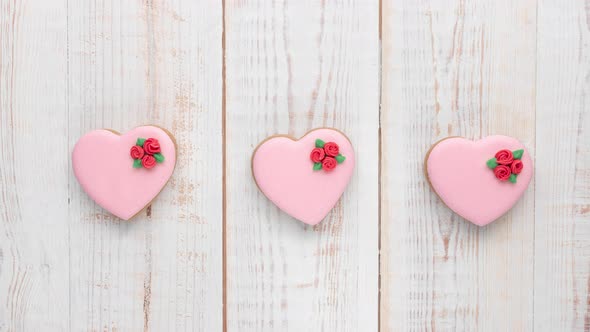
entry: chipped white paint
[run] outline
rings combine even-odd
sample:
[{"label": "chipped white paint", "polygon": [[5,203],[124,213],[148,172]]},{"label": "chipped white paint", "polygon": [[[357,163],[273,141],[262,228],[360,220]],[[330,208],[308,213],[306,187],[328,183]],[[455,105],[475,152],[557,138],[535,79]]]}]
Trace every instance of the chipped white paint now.
[{"label": "chipped white paint", "polygon": [[[379,7],[377,1],[288,1],[284,2],[256,1],[229,1],[226,6],[227,166],[227,259],[228,331],[375,331],[378,326],[378,255],[379,55],[378,24]],[[316,227],[306,226],[281,212],[259,192],[251,176],[250,156],[257,144],[268,136],[276,134],[288,134],[297,138],[316,127],[337,127],[347,134],[355,146],[357,165],[352,181],[332,213]]]},{"label": "chipped white paint", "polygon": [[[226,0],[221,1],[0,0],[0,331],[89,331],[165,330],[226,331],[360,331],[444,331],[590,331],[590,153],[589,74],[590,7],[585,0],[414,1],[410,0],[293,1]],[[469,225],[445,208],[430,190],[422,174],[422,160],[431,143],[450,134],[474,138],[496,133],[519,137],[536,157],[536,177],[521,202],[501,220],[483,229]],[[306,227],[281,213],[256,189],[250,173],[249,156],[259,141],[277,132],[300,136],[313,127],[339,127],[351,137],[360,160],[353,181],[334,211],[317,227]],[[123,131],[148,122],[171,129],[179,146],[179,164],[171,182],[148,209],[131,222],[118,221],[93,203],[78,187],[68,157],[77,138],[90,129],[105,127]],[[224,205],[226,218],[226,281],[223,274]],[[222,142],[227,141],[224,178]],[[227,302],[224,323],[224,284]]]},{"label": "chipped white paint", "polygon": [[[578,331],[590,329],[588,314],[588,282],[590,266],[588,208],[590,196],[589,158],[588,95],[588,17],[590,9],[580,1],[446,1],[436,1],[384,0],[383,5],[382,211],[381,326],[383,331],[434,330],[501,331]],[[430,189],[423,175],[423,157],[432,143],[443,137],[457,135],[474,139],[491,134],[505,134],[519,138],[536,158],[536,176],[524,197],[507,216],[484,228],[473,227],[449,211]]]},{"label": "chipped white paint", "polygon": [[[125,331],[220,330],[223,324],[222,307],[222,155],[219,143],[222,138],[222,76],[222,8],[220,3],[205,1],[55,1],[0,1],[0,28],[1,52],[0,99],[1,157],[8,162],[0,169],[0,331],[118,330]],[[176,172],[168,185],[148,209],[128,223],[117,220],[97,206],[82,192],[71,171],[69,154],[77,139],[87,131],[97,128],[111,128],[121,132],[145,123],[160,125],[170,130],[176,138],[180,150]]]},{"label": "chipped white paint", "polygon": [[568,331],[590,331],[590,1],[580,1],[539,0],[538,9],[536,122],[537,128],[537,176],[535,208],[534,315],[535,319],[534,326],[535,330]]}]

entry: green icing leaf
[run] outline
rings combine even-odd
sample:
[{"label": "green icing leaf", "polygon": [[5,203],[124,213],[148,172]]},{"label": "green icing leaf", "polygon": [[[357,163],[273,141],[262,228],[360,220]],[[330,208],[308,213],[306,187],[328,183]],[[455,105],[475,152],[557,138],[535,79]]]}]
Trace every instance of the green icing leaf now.
[{"label": "green icing leaf", "polygon": [[322,168],[322,163],[314,163],[313,170],[316,171],[321,170]]},{"label": "green icing leaf", "polygon": [[162,163],[165,159],[163,155],[161,153],[157,153],[152,156],[156,159],[156,160],[158,163]]},{"label": "green icing leaf", "polygon": [[517,181],[517,175],[513,174],[511,174],[510,178],[509,176],[509,181],[512,183],[516,183]]},{"label": "green icing leaf", "polygon": [[514,159],[521,159],[524,153],[524,150],[522,149],[514,151],[513,152]]},{"label": "green icing leaf", "polygon": [[340,164],[345,161],[346,158],[343,155],[339,154],[339,155],[335,157],[335,158],[338,163],[339,164]]},{"label": "green icing leaf", "polygon": [[486,164],[487,164],[487,168],[488,167],[491,169],[493,169],[498,166],[498,164],[496,158],[491,158],[493,159],[488,160]]},{"label": "green icing leaf", "polygon": [[324,141],[320,139],[316,139],[315,144],[316,147],[319,148],[323,148],[325,144],[325,142]]},{"label": "green icing leaf", "polygon": [[141,159],[135,159],[133,163],[133,167],[136,168],[142,168],[142,163]]},{"label": "green icing leaf", "polygon": [[143,145],[146,140],[147,139],[142,138],[138,138],[136,142],[136,146],[137,145],[141,147],[143,147]]}]

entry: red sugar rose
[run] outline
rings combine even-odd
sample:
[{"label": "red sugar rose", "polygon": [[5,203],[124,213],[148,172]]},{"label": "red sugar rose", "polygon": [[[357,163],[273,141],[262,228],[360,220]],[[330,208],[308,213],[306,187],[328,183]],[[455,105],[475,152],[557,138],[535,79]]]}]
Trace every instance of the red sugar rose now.
[{"label": "red sugar rose", "polygon": [[326,171],[330,171],[334,169],[337,165],[337,160],[332,157],[325,157],[325,158],[322,162],[322,168]]},{"label": "red sugar rose", "polygon": [[143,157],[145,153],[143,148],[137,145],[135,145],[131,148],[130,153],[131,157],[134,159],[140,159]]},{"label": "red sugar rose", "polygon": [[325,143],[324,148],[325,153],[329,156],[334,157],[338,156],[339,152],[339,145],[333,142],[327,142],[329,143]]},{"label": "red sugar rose", "polygon": [[501,181],[506,181],[510,178],[511,174],[511,168],[505,165],[499,165],[494,169],[494,173],[497,179],[498,179]]},{"label": "red sugar rose", "polygon": [[514,174],[520,174],[522,171],[524,166],[521,160],[514,160],[512,164],[511,165],[511,172]]},{"label": "red sugar rose", "polygon": [[146,153],[152,155],[161,152],[160,145],[158,140],[153,138],[149,138],[144,142],[143,146],[143,150],[144,149]]},{"label": "red sugar rose", "polygon": [[319,163],[320,162],[325,158],[325,154],[324,149],[320,148],[314,148],[311,153],[310,155],[310,159],[315,163]]},{"label": "red sugar rose", "polygon": [[149,155],[145,155],[142,159],[142,166],[147,169],[149,169],[153,168],[156,164],[156,160],[153,156]]},{"label": "red sugar rose", "polygon": [[505,149],[497,152],[495,156],[497,163],[501,165],[509,165],[512,163],[514,159],[512,151]]}]

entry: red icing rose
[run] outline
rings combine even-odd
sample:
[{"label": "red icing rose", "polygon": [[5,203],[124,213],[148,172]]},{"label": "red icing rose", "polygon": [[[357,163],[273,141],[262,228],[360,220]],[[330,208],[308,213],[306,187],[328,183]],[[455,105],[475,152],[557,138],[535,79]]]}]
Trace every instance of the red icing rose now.
[{"label": "red icing rose", "polygon": [[311,160],[315,163],[318,163],[322,161],[325,157],[325,153],[323,149],[319,148],[314,148],[311,153],[310,156]]},{"label": "red icing rose", "polygon": [[149,169],[153,168],[156,164],[156,160],[153,156],[149,155],[145,155],[142,159],[142,166],[147,169]]},{"label": "red icing rose", "polygon": [[143,146],[143,150],[144,149],[146,153],[152,155],[161,152],[160,145],[158,140],[153,138],[149,138],[144,142]]},{"label": "red icing rose", "polygon": [[514,159],[512,151],[505,149],[497,152],[495,156],[497,163],[501,165],[509,165],[512,163]]},{"label": "red icing rose", "polygon": [[512,164],[511,165],[511,172],[514,174],[520,174],[522,171],[524,166],[521,160],[514,160]]},{"label": "red icing rose", "polygon": [[131,148],[130,153],[131,157],[134,159],[140,159],[143,157],[145,153],[143,148],[137,145],[135,145]]},{"label": "red icing rose", "polygon": [[325,153],[329,156],[334,157],[338,156],[339,152],[339,147],[336,143],[332,142],[327,142],[329,143],[325,143],[324,148]]},{"label": "red icing rose", "polygon": [[337,160],[332,157],[325,157],[325,158],[322,162],[322,168],[326,171],[330,171],[334,169],[337,165]]},{"label": "red icing rose", "polygon": [[505,165],[499,165],[494,169],[494,173],[497,179],[498,179],[501,181],[506,181],[510,178],[511,172],[511,168]]}]

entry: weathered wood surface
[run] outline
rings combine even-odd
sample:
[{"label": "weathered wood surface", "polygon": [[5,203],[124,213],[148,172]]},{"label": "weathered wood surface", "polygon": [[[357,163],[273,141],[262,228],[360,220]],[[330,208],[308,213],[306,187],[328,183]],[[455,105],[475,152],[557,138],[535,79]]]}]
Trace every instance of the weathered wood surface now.
[{"label": "weathered wood surface", "polygon": [[[291,1],[207,0],[80,1],[0,0],[0,331],[134,331],[138,330],[253,331],[590,331],[590,47],[590,7],[585,0],[414,1],[410,0]],[[536,175],[524,197],[510,213],[485,229],[469,225],[448,210],[431,191],[423,176],[423,156],[434,141],[453,134],[475,139],[490,134],[507,134],[521,139],[535,157]],[[280,212],[258,191],[251,177],[250,156],[259,141],[278,132],[298,137],[314,127],[338,127],[352,139],[359,160],[353,181],[331,215],[317,227],[306,227]],[[172,130],[179,146],[179,162],[173,179],[151,206],[131,222],[121,222],[101,209],[82,192],[72,173],[69,155],[77,139],[90,129],[107,128],[123,131],[150,122]]]},{"label": "weathered wood surface", "polygon": [[461,136],[471,139],[478,139],[491,134],[503,134],[519,138],[534,156],[536,148],[535,107],[536,1],[505,1],[483,2],[471,1],[423,2],[419,4],[410,0],[384,1],[383,20],[382,199],[381,241],[382,245],[381,276],[382,293],[381,322],[383,331],[431,330],[500,331],[525,331],[533,329],[535,197],[535,180],[523,198],[512,211],[491,225],[482,228],[469,224],[448,209],[431,189],[423,173],[423,159],[432,144],[446,136]]},{"label": "weathered wood surface", "polygon": [[534,330],[561,331],[590,331],[590,2],[582,1],[539,0],[538,6],[536,122],[537,132],[535,211],[534,304]]},{"label": "weathered wood surface", "polygon": [[70,309],[69,291],[70,283],[69,209],[68,200],[71,175],[68,165],[69,155],[67,94],[68,82],[65,74],[68,68],[67,45],[67,8],[65,0],[30,3],[1,0],[0,5],[0,156],[1,163],[0,168],[0,331],[65,330],[69,328],[68,314]]},{"label": "weathered wood surface", "polygon": [[[206,1],[186,1],[167,3],[156,1],[35,1],[2,1],[1,110],[2,158],[8,162],[1,168],[0,271],[0,330],[16,331],[77,330],[220,330],[223,324],[222,307],[222,190],[221,118],[222,88],[222,5]],[[97,207],[82,191],[72,174],[69,155],[77,139],[87,131],[97,128],[110,128],[123,132],[138,125],[154,123],[167,128],[174,133],[180,151],[175,176],[153,204],[131,222],[122,222]]]},{"label": "weathered wood surface", "polygon": [[[322,2],[292,2],[228,1],[225,12],[226,62],[227,203],[227,324],[230,331],[341,331],[376,330],[378,325],[378,254],[379,56],[380,52],[378,34],[379,10],[378,1]],[[251,176],[250,159],[253,149],[269,135],[287,134],[297,138],[316,127],[337,127],[347,134],[356,148],[357,169],[349,187],[331,215],[322,223],[314,227],[308,227],[281,212],[259,192]]]}]

